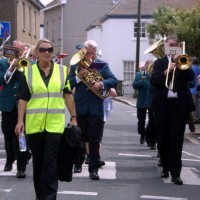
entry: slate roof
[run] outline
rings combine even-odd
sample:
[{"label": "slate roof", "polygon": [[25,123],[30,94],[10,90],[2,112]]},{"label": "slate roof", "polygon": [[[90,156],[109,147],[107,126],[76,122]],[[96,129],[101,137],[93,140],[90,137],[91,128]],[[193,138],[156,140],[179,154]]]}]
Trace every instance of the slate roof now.
[{"label": "slate roof", "polygon": [[[90,25],[87,27],[86,31],[96,26],[99,26],[103,22],[109,18],[137,18],[138,8],[138,0],[122,0],[116,4],[109,10],[105,13],[105,15],[100,18],[96,20]],[[184,10],[192,8],[198,5],[200,5],[200,0],[141,0],[141,17],[144,18],[150,18],[152,15],[154,9],[161,6],[167,6],[173,8],[179,8]]]}]

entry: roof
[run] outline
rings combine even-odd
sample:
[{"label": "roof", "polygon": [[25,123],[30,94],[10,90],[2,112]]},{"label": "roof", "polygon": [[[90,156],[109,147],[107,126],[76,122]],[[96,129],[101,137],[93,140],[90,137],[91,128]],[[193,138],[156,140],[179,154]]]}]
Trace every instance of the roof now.
[{"label": "roof", "polygon": [[55,5],[61,2],[59,1],[61,0],[53,0],[48,4],[47,4],[45,8]]},{"label": "roof", "polygon": [[[100,26],[102,22],[103,22],[110,18],[137,18],[138,8],[138,0],[121,0],[116,4],[109,10],[100,18],[98,19],[90,25],[88,26],[86,30],[88,30],[96,26]],[[154,9],[165,5],[172,8],[176,8],[183,9],[183,10],[192,8],[198,5],[200,5],[200,1],[198,0],[141,0],[141,17],[144,18],[151,18]]]},{"label": "roof", "polygon": [[42,8],[43,10],[44,6],[40,1],[41,0],[29,0],[30,2],[34,4],[37,8],[41,10]]}]

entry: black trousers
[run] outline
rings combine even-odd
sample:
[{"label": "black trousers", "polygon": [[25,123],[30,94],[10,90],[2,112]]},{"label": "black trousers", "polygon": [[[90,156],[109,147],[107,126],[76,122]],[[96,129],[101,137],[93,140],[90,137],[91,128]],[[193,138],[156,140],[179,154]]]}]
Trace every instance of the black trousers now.
[{"label": "black trousers", "polygon": [[146,129],[146,140],[147,144],[151,145],[149,146],[154,146],[157,142],[157,136],[155,128],[155,115],[153,110],[152,109],[148,109],[148,113],[149,119]]},{"label": "black trousers", "polygon": [[19,147],[19,143],[18,138],[15,133],[15,127],[17,123],[17,115],[18,115],[17,111],[17,107],[14,107],[12,111],[10,112],[2,112],[2,121],[1,125],[2,127],[2,131],[4,135],[5,148],[6,154],[6,163],[11,164],[16,160],[17,160],[17,170],[20,171],[20,170],[24,171],[26,170],[27,158],[27,152],[20,152]]},{"label": "black trousers", "polygon": [[160,140],[160,148],[161,162],[163,166],[163,170],[170,171],[172,177],[180,177],[180,175],[182,167],[182,161],[181,161],[184,136],[185,129],[189,113],[185,112],[182,111],[180,107],[178,99],[174,98],[170,99],[168,99],[168,105],[167,109],[165,113],[161,113],[156,116],[160,119],[157,119],[159,128]]},{"label": "black trousers", "polygon": [[53,133],[49,133],[45,131],[45,132],[27,135],[27,136],[29,143],[30,148],[32,152],[33,162],[33,177],[34,185],[36,196],[39,200],[56,200],[58,187],[58,171],[57,167],[58,159],[58,153],[60,145],[62,134]]},{"label": "black trousers", "polygon": [[103,116],[87,115],[81,115],[83,116],[78,116],[77,120],[78,124],[80,127],[83,134],[83,138],[84,142],[88,142],[89,144],[89,148],[90,160],[88,172],[98,172],[98,168],[100,159],[99,148],[102,138],[103,128],[104,130],[104,125]]},{"label": "black trousers", "polygon": [[138,134],[145,136],[146,135],[145,120],[146,120],[147,108],[137,108],[137,112],[138,124]]}]

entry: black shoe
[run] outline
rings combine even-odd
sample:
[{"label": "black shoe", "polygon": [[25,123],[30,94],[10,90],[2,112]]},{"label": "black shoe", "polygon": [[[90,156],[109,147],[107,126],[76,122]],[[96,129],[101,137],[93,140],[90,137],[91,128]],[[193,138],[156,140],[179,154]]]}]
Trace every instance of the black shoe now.
[{"label": "black shoe", "polygon": [[7,163],[6,163],[4,167],[4,171],[7,172],[12,171],[13,166],[11,165],[13,164]]},{"label": "black shoe", "polygon": [[172,177],[171,182],[172,182],[177,185],[183,185],[183,182],[181,178],[177,177]]},{"label": "black shoe", "polygon": [[32,154],[30,152],[27,152],[27,157],[26,162],[27,166],[29,163],[30,158],[31,160]]},{"label": "black shoe", "polygon": [[141,135],[140,140],[140,144],[144,144],[145,142],[145,136],[143,135]]},{"label": "black shoe", "polygon": [[80,166],[74,166],[74,173],[81,173],[82,171],[82,167]]},{"label": "black shoe", "polygon": [[168,178],[169,176],[169,172],[168,171],[164,171],[164,169],[161,174],[161,178]]},{"label": "black shoe", "polygon": [[89,176],[92,180],[99,180],[100,179],[98,173],[96,172],[91,172]]},{"label": "black shoe", "polygon": [[26,178],[26,175],[24,171],[18,171],[16,175],[17,178]]},{"label": "black shoe", "polygon": [[85,164],[89,164],[90,160],[89,155],[87,155],[85,162]]},{"label": "black shoe", "polygon": [[155,145],[151,145],[150,148],[150,150],[156,150],[156,146]]},{"label": "black shoe", "polygon": [[158,165],[160,167],[162,167],[162,164],[160,159],[159,158]]},{"label": "black shoe", "polygon": [[98,168],[100,168],[105,165],[105,162],[103,161],[99,161]]}]

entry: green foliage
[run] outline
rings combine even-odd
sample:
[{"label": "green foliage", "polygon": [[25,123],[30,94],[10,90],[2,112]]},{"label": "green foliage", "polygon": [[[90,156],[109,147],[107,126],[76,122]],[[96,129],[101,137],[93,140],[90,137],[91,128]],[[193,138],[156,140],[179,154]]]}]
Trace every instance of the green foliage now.
[{"label": "green foliage", "polygon": [[147,28],[147,32],[149,33],[149,37],[150,41],[152,41],[158,36],[165,37],[172,34],[176,34],[180,42],[181,41],[185,41],[186,45],[186,53],[191,56],[195,56],[200,58],[200,6],[194,7],[193,9],[183,10],[171,8],[164,6],[158,8],[154,10],[153,15],[153,22],[148,24],[146,28]]}]

